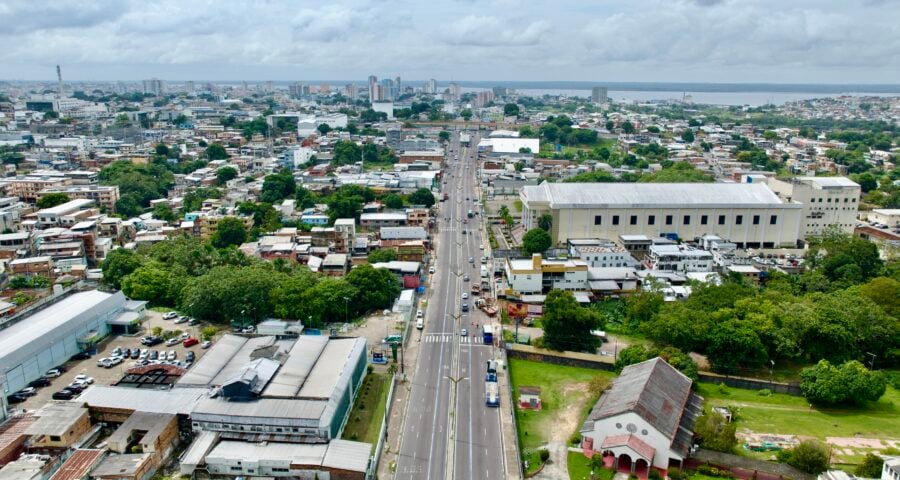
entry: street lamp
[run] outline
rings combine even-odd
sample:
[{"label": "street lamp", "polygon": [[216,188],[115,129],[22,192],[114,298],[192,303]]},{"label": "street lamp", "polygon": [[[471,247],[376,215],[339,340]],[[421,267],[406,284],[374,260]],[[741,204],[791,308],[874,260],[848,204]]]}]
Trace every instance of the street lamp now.
[{"label": "street lamp", "polygon": [[343,297],[343,298],[345,302],[345,323],[348,323],[348,307],[349,297]]}]

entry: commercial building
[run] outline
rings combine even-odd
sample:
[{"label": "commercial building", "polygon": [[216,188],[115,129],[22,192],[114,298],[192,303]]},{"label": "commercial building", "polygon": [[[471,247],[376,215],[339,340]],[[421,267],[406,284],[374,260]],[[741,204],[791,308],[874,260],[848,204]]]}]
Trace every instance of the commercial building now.
[{"label": "commercial building", "polygon": [[334,440],[328,444],[312,444],[270,443],[264,445],[230,441],[222,441],[210,451],[205,460],[208,472],[213,475],[277,478],[285,477],[296,478],[336,478],[350,480],[363,480],[368,470],[370,444],[338,440]]},{"label": "commercial building", "polygon": [[70,200],[85,199],[91,200],[97,205],[103,207],[111,213],[115,212],[115,205],[119,198],[119,186],[86,185],[74,185],[72,186],[47,188],[37,193],[38,200],[51,193],[61,193],[67,195]]},{"label": "commercial building", "polygon": [[900,209],[873,209],[867,213],[867,219],[869,222],[884,225],[888,228],[895,228],[900,227]]},{"label": "commercial building", "polygon": [[690,273],[695,273],[712,272],[714,268],[714,261],[713,254],[708,251],[684,245],[651,245],[649,255],[647,260],[647,264],[650,269],[665,272]]},{"label": "commercial building", "polygon": [[69,448],[74,446],[91,428],[88,409],[76,402],[53,402],[45,405],[34,414],[36,420],[28,428],[25,433],[31,436],[29,443],[29,448]]},{"label": "commercial building", "polygon": [[588,290],[588,264],[580,259],[543,259],[540,254],[534,254],[531,258],[521,259],[507,258],[504,265],[506,277],[510,288],[509,295],[543,294],[552,289],[579,291]]},{"label": "commercial building", "polygon": [[797,177],[785,182],[772,177],[766,179],[767,185],[784,201],[802,204],[803,208],[800,231],[801,239],[819,236],[832,227],[848,234],[852,233],[855,227],[861,189],[858,184],[845,177]]},{"label": "commercial building", "polygon": [[571,238],[628,238],[633,235],[676,238],[691,240],[707,234],[716,234],[733,242],[740,247],[764,248],[795,247],[800,239],[800,228],[803,205],[794,202],[788,203],[779,198],[764,184],[728,183],[695,184],[689,183],[545,183],[540,185],[523,187],[519,195],[523,204],[522,223],[526,229],[536,228],[542,215],[548,214],[552,216],[551,236],[555,245],[563,245]]},{"label": "commercial building", "polygon": [[94,206],[94,201],[89,199],[75,199],[56,206],[40,210],[37,213],[38,221],[41,226],[70,226],[88,218],[84,215],[93,215],[99,213],[89,209]]},{"label": "commercial building", "polygon": [[48,370],[66,362],[75,354],[92,347],[109,332],[110,324],[126,311],[126,298],[120,291],[113,294],[95,290],[75,293],[56,302],[0,331],[0,377],[3,395],[8,395],[20,390],[41,376]]}]

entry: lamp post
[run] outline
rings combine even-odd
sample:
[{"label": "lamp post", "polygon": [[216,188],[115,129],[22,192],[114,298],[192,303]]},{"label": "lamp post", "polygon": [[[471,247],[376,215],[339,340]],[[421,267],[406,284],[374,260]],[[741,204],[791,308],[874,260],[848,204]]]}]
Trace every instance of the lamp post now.
[{"label": "lamp post", "polygon": [[348,323],[348,307],[349,297],[343,297],[343,298],[345,302],[345,323]]}]

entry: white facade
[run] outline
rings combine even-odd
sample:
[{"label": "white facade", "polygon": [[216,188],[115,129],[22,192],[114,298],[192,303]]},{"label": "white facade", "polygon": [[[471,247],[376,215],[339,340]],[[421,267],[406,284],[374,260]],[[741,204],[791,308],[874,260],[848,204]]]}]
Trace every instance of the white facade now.
[{"label": "white facade", "polygon": [[285,150],[284,155],[285,162],[293,166],[294,169],[307,164],[316,153],[316,150],[308,147],[304,147],[295,147]]},{"label": "white facade", "polygon": [[846,233],[852,233],[855,227],[861,189],[859,185],[844,177],[797,177],[788,182],[772,178],[767,179],[767,183],[783,201],[800,203],[803,207],[800,233],[802,239],[823,234],[827,229],[835,227]]},{"label": "white facade", "polygon": [[481,140],[478,144],[479,150],[490,148],[494,153],[519,153],[521,149],[525,148],[529,149],[532,153],[537,153],[540,149],[540,140],[531,138],[503,137],[489,137]]},{"label": "white facade", "polygon": [[683,273],[696,273],[709,272],[713,271],[714,263],[714,258],[711,252],[681,245],[651,245],[648,259],[651,269],[661,271]]},{"label": "white facade", "polygon": [[348,116],[345,114],[336,113],[334,114],[320,115],[316,116],[312,115],[302,116],[298,117],[298,135],[302,137],[306,137],[316,132],[319,125],[324,124],[328,125],[331,129],[346,128],[348,124]]},{"label": "white facade", "polygon": [[394,109],[394,105],[392,101],[378,101],[376,102],[372,102],[372,109],[376,112],[382,112],[386,114],[388,120],[394,120],[394,115],[393,111]]},{"label": "white facade", "polygon": [[887,225],[888,228],[900,227],[900,209],[874,209],[867,213],[867,220],[871,223],[875,223]]},{"label": "white facade", "polygon": [[600,183],[544,183],[540,185],[523,187],[519,195],[523,205],[522,222],[526,230],[537,227],[539,218],[546,213],[552,216],[551,236],[556,244],[564,244],[571,238],[618,238],[624,235],[664,236],[692,240],[708,234],[715,234],[728,239],[741,247],[764,248],[795,247],[799,238],[803,205],[781,201],[765,184],[712,183],[708,184]]},{"label": "white facade", "polygon": [[[600,446],[605,438],[612,435],[626,435],[630,433],[648,445],[656,447],[652,461],[652,465],[660,467],[668,467],[670,458],[681,460],[685,458],[667,448],[671,441],[636,413],[628,412],[614,417],[594,421],[592,431],[583,433],[583,438],[590,438],[595,450],[599,450]],[[631,456],[634,462],[636,456],[630,452],[617,452],[613,449],[616,454],[625,453]]]}]

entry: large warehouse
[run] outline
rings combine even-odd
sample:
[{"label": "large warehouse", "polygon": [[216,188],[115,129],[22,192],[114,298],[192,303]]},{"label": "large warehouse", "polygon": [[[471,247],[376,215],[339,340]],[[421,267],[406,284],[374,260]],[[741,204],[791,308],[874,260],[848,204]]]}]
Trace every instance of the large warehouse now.
[{"label": "large warehouse", "polygon": [[615,239],[622,235],[666,236],[692,240],[707,234],[715,234],[745,248],[795,247],[800,239],[803,207],[800,203],[784,203],[767,185],[746,183],[546,183],[523,187],[520,196],[523,205],[522,222],[526,229],[535,228],[544,213],[552,216],[551,235],[555,245],[564,245],[569,238],[600,238]]},{"label": "large warehouse", "polygon": [[60,300],[0,331],[0,380],[5,396],[20,390],[30,382],[42,376],[48,370],[64,363],[76,353],[93,346],[95,342],[107,335],[110,323],[114,323],[121,315],[126,314],[127,300],[122,292],[108,293],[94,290],[75,293]]}]

